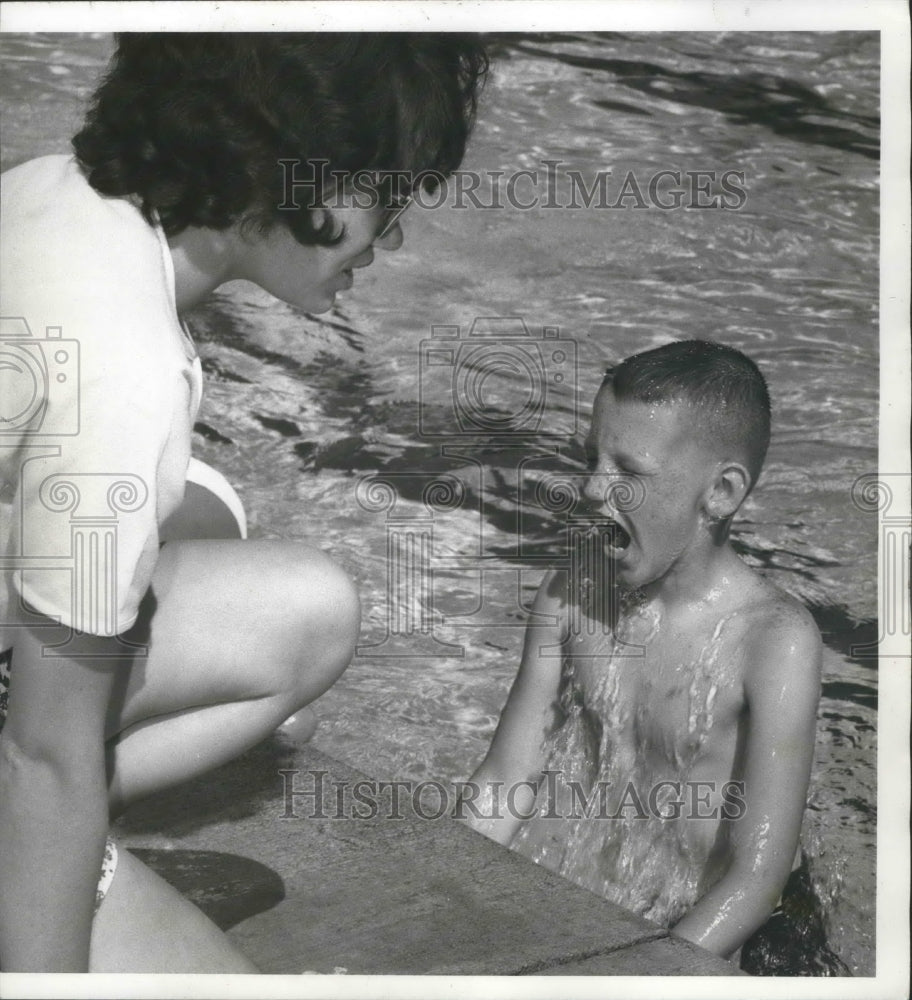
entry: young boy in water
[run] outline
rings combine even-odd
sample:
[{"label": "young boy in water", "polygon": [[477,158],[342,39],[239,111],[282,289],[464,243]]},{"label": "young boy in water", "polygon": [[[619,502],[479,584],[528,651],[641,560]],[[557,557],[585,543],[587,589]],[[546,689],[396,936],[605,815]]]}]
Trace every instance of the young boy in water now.
[{"label": "young boy in water", "polygon": [[551,571],[538,589],[519,670],[488,753],[463,795],[460,811],[477,830],[724,957],[733,954],[773,912],[795,860],[813,753],[820,670],[820,636],[807,610],[744,564],[728,541],[731,521],[758,478],[769,440],[770,412],[766,383],[754,363],[732,348],[704,341],[685,341],[642,352],[609,371],[597,395],[586,445],[590,465],[584,495],[589,550],[594,556],[581,572]]}]

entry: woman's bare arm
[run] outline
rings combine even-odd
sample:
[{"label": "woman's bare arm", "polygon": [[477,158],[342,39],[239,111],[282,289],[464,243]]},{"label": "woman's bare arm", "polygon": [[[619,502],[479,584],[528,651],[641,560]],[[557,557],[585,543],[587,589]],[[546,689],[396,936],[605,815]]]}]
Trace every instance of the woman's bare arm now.
[{"label": "woman's bare arm", "polygon": [[0,917],[0,965],[5,971],[70,972],[87,971],[94,900],[108,823],[104,746],[104,720],[115,677],[126,665],[116,655],[116,640],[86,635],[74,637],[67,656],[44,656],[44,647],[64,640],[70,631],[49,621],[42,627],[18,627],[11,674],[9,713],[0,741]]}]

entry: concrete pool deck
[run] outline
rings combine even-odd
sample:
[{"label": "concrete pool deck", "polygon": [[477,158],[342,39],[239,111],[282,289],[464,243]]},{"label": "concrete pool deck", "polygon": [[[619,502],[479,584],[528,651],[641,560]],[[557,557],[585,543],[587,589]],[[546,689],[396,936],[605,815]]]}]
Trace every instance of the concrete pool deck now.
[{"label": "concrete pool deck", "polygon": [[[449,819],[422,819],[412,811],[409,793],[403,793],[398,811],[389,797],[373,819],[352,818],[350,797],[336,816],[336,788],[353,789],[365,776],[309,745],[294,747],[275,739],[207,777],[133,807],[118,827],[121,841],[204,909],[266,973],[589,976],[741,975],[735,966],[574,885]],[[440,800],[432,796],[424,810],[433,816]],[[305,792],[289,800],[286,789]]]}]

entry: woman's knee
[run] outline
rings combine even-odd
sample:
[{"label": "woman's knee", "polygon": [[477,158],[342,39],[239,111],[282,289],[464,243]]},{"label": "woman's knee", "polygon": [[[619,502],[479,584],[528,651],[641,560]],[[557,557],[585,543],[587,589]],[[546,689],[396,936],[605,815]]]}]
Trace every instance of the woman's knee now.
[{"label": "woman's knee", "polygon": [[285,602],[290,641],[296,646],[287,662],[298,665],[288,680],[300,704],[305,704],[317,697],[332,685],[344,671],[353,658],[360,629],[361,611],[359,595],[351,578],[335,561],[321,552],[301,546],[288,546],[283,548],[281,592]]},{"label": "woman's knee", "polygon": [[360,606],[357,591],[346,573],[324,553],[306,546],[278,541],[178,541],[163,547],[153,584],[148,623],[150,663],[135,676],[135,695],[147,706],[142,711],[155,715],[187,704],[276,697],[288,715],[316,698],[334,683],[353,657],[360,626]]}]

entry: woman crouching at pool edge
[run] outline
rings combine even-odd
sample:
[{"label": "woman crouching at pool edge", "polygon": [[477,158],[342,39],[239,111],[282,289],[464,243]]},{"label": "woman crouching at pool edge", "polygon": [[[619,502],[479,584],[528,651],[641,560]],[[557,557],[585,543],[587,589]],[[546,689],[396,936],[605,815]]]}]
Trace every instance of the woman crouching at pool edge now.
[{"label": "woman crouching at pool edge", "polygon": [[[223,477],[189,457],[201,390],[200,360],[180,317],[227,280],[249,279],[283,301],[311,313],[325,312],[377,250],[401,246],[398,194],[379,183],[373,204],[355,199],[347,178],[390,174],[434,181],[459,166],[472,124],[488,61],[477,38],[456,35],[124,34],[70,155],[49,156],[24,163],[2,176],[2,311],[6,341],[61,336],[41,407],[4,413],[0,510],[6,558],[0,624],[0,710],[5,717],[0,750],[0,968],[12,971],[251,972],[258,971],[201,912],[106,836],[110,821],[134,801],[212,769],[251,747],[333,684],[353,656],[361,615],[353,582],[318,549],[284,542],[244,540],[243,510]],[[94,565],[99,589],[88,591],[69,581],[73,504],[85,503],[82,515],[118,513],[109,551]],[[324,165],[297,211],[280,208],[287,200],[287,163]],[[5,365],[4,400],[25,399],[21,370]],[[78,350],[78,378],[68,377],[67,358]]]}]

